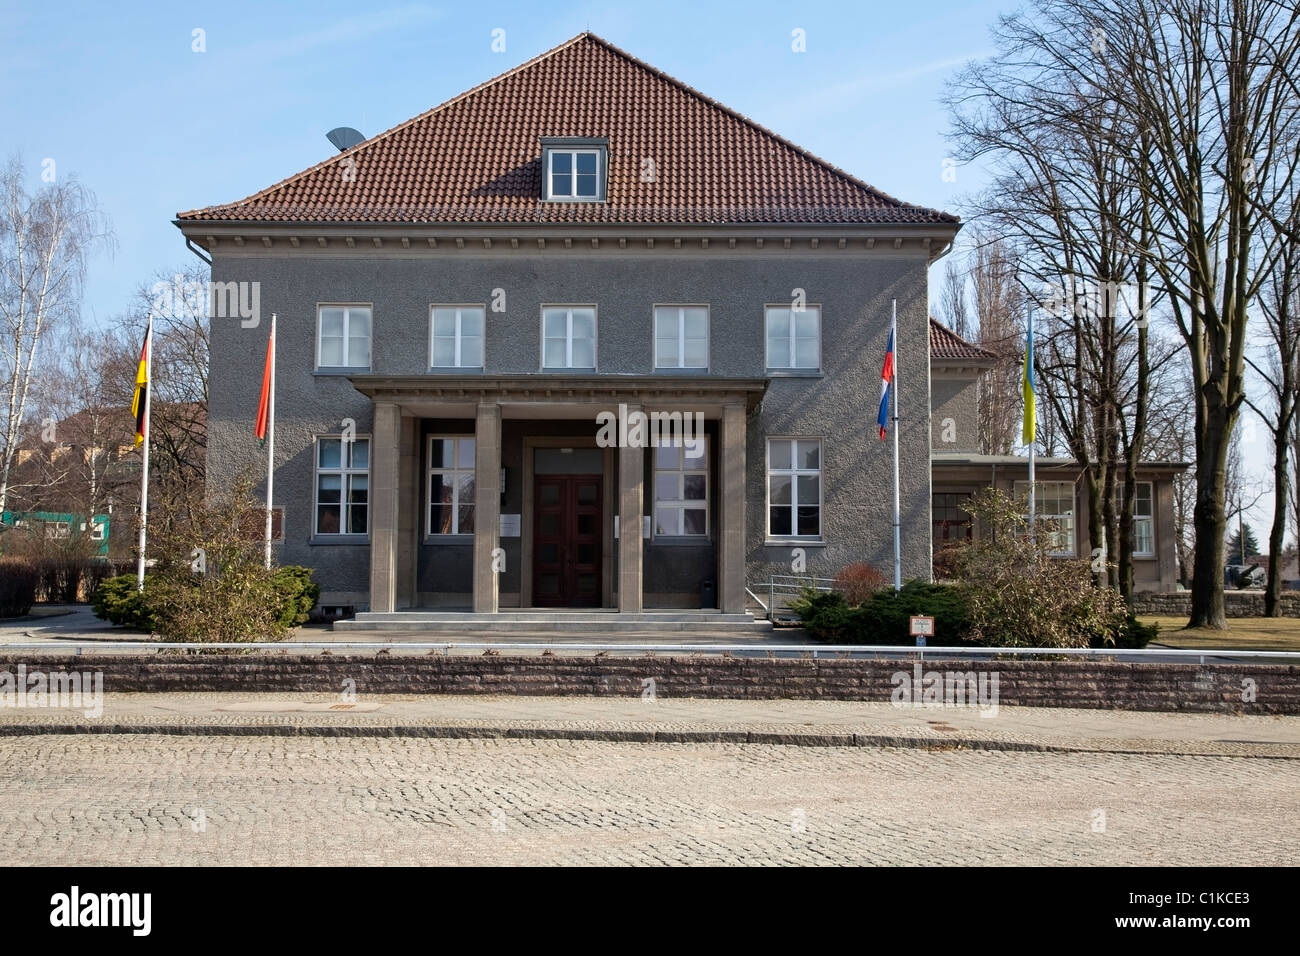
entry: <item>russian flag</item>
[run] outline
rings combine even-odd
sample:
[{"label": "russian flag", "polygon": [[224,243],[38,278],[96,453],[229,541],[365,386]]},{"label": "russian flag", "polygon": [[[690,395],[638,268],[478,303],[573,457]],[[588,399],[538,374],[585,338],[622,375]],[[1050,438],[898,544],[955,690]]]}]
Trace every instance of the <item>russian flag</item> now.
[{"label": "russian flag", "polygon": [[895,336],[895,326],[891,323],[888,345],[882,371],[881,397],[878,416],[879,438],[883,441],[887,436],[889,407],[894,374]]}]

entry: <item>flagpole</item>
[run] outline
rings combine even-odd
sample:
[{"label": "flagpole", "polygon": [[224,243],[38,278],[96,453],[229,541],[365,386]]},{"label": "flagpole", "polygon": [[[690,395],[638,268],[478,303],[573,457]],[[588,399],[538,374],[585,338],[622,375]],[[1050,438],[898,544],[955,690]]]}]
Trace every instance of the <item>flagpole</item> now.
[{"label": "flagpole", "polygon": [[[1036,481],[1035,477],[1036,455],[1036,420],[1035,422],[1035,434],[1029,445],[1029,460],[1028,469],[1029,491],[1028,512],[1029,532],[1031,546],[1036,540]],[[1028,303],[1027,351],[1026,358],[1027,367],[1025,374],[1033,383],[1036,389],[1036,382],[1032,377],[1033,349],[1033,303],[1031,299]],[[1023,413],[1028,415],[1028,408]]]},{"label": "flagpole", "polygon": [[143,591],[144,587],[146,559],[148,495],[148,481],[150,457],[150,446],[152,383],[152,359],[153,313],[151,308],[147,321],[145,352],[145,386],[143,418],[142,468],[138,541],[137,578],[137,591]]},{"label": "flagpole", "polygon": [[896,309],[896,298],[891,303],[891,335],[894,347],[892,394],[893,403],[893,502],[894,560],[894,588],[896,592],[901,590],[902,577],[901,560],[900,486],[899,477],[899,385],[900,377]]},{"label": "flagpole", "polygon": [[265,567],[270,570],[272,562],[272,534],[273,530],[272,509],[274,458],[275,361],[276,343],[276,314],[272,312],[270,337],[271,341],[269,364],[270,368],[270,386],[268,400],[267,441],[268,459],[266,485],[265,523],[265,548],[264,557]]}]

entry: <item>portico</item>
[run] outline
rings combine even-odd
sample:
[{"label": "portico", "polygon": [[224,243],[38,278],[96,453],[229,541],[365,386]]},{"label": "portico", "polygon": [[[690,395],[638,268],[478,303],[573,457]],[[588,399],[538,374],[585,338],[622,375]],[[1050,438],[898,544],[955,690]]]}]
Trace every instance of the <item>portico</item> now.
[{"label": "portico", "polygon": [[[745,608],[745,507],[747,420],[767,389],[767,379],[672,379],[644,376],[356,376],[350,382],[373,403],[370,510],[371,612],[441,607],[493,614],[504,608],[591,606],[635,615],[650,607],[700,608],[705,581],[714,583],[719,611],[742,614]],[[659,440],[669,437],[600,427],[613,414],[623,421],[637,413],[660,422],[704,421],[699,451],[679,450]]]}]

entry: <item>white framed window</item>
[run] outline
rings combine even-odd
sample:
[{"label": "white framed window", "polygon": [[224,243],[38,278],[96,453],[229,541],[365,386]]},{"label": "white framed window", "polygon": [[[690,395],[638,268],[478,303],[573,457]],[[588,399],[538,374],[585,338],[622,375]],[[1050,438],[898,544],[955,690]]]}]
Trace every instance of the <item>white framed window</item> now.
[{"label": "white framed window", "polygon": [[575,369],[594,370],[596,366],[597,316],[595,306],[549,306],[542,309],[542,368],[547,369]]},{"label": "white framed window", "polygon": [[314,515],[314,534],[319,535],[360,535],[368,532],[370,438],[345,438],[341,436],[319,436],[317,440]]},{"label": "white framed window", "polygon": [[821,366],[820,344],[821,316],[820,305],[806,305],[799,309],[789,306],[766,306],[765,315],[767,369],[795,369],[818,370]]},{"label": "white framed window", "polygon": [[[1152,482],[1140,481],[1135,483],[1135,493],[1133,505],[1133,557],[1155,557],[1154,534],[1154,498]],[[1117,512],[1122,508],[1124,489],[1124,482],[1117,482],[1115,492],[1115,503]]]},{"label": "white framed window", "polygon": [[551,147],[546,150],[546,199],[556,201],[597,201],[603,198],[603,149],[596,147]]},{"label": "white framed window", "polygon": [[427,534],[431,536],[441,535],[472,534],[474,530],[475,498],[475,438],[461,435],[437,435],[429,437],[428,452],[428,504],[426,520]]},{"label": "white framed window", "polygon": [[820,538],[822,531],[821,515],[822,509],[822,443],[820,439],[802,438],[772,438],[767,441],[767,534],[769,538]]},{"label": "white framed window", "polygon": [[435,305],[431,307],[431,335],[429,364],[431,368],[482,368],[484,363],[485,308],[481,306]]},{"label": "white framed window", "polygon": [[709,364],[709,306],[692,306],[662,305],[654,308],[655,340],[655,368],[660,369],[707,369]]},{"label": "white framed window", "polygon": [[706,537],[709,532],[709,493],[707,437],[699,436],[689,442],[661,446],[654,449],[654,521],[655,537],[666,536]]},{"label": "white framed window", "polygon": [[320,305],[318,309],[317,340],[317,368],[370,368],[371,362],[372,311],[369,306],[357,305]]},{"label": "white framed window", "polygon": [[[1035,512],[1037,520],[1049,520],[1055,523],[1056,529],[1050,533],[1049,553],[1056,556],[1071,557],[1075,555],[1075,486],[1073,482],[1035,481]],[[1016,481],[1014,487],[1017,496],[1028,496],[1029,485],[1028,481]]]}]

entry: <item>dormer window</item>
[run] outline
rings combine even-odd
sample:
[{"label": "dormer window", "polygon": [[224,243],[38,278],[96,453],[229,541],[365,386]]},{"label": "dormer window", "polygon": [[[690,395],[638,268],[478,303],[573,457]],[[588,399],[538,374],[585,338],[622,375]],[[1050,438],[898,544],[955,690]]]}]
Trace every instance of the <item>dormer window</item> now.
[{"label": "dormer window", "polygon": [[548,201],[567,202],[600,202],[606,199],[607,140],[580,138],[543,138],[543,198]]}]

